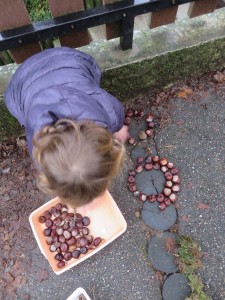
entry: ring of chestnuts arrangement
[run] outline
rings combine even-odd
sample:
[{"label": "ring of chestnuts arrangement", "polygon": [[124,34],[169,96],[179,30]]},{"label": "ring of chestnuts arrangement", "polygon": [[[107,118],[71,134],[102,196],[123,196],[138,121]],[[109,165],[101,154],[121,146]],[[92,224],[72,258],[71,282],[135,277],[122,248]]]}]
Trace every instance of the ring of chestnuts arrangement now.
[{"label": "ring of chestnuts arrangement", "polygon": [[90,218],[82,215],[76,212],[72,213],[68,211],[68,206],[63,203],[57,203],[57,204],[44,212],[39,218],[39,222],[45,226],[43,233],[46,238],[46,242],[49,246],[49,251],[55,253],[54,257],[57,262],[57,267],[62,268],[65,266],[67,261],[74,259],[78,259],[81,254],[86,254],[90,250],[95,249],[102,241],[102,237],[93,237],[90,233],[88,226],[90,223]]},{"label": "ring of chestnuts arrangement", "polygon": [[[178,169],[174,165],[174,164],[164,157],[162,158],[159,156],[152,156],[148,155],[147,157],[138,157],[136,160],[136,165],[133,170],[129,170],[128,183],[128,187],[130,191],[134,193],[140,200],[144,202],[147,200],[152,203],[156,201],[159,203],[159,210],[165,210],[171,203],[175,203],[177,200],[177,194],[180,190],[180,184],[181,180]],[[164,174],[166,181],[163,192],[156,195],[147,195],[138,191],[135,181],[135,175],[140,172],[144,170],[149,171],[154,170],[161,170]],[[147,130],[139,132],[139,139],[143,140],[154,136],[154,129],[156,125],[156,117],[151,114],[147,114],[146,117],[144,113],[145,112],[132,109],[128,109],[126,113],[124,124],[129,126],[131,123],[132,117],[145,117],[147,124]],[[136,143],[135,139],[132,137],[127,141],[131,145],[135,145]]]}]

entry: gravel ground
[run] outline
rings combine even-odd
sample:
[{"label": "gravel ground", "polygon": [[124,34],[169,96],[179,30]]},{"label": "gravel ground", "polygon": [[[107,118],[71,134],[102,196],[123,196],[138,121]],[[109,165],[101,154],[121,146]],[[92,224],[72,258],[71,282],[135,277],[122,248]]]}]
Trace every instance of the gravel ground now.
[{"label": "gravel ground", "polygon": [[[132,165],[128,155],[124,169],[120,177],[116,179],[110,190],[127,222],[128,228],[124,234],[91,258],[59,276],[53,273],[47,261],[41,253],[32,234],[28,219],[31,212],[49,199],[37,189],[35,179],[36,172],[28,155],[23,140],[12,140],[0,145],[0,200],[1,204],[0,219],[0,244],[1,250],[0,259],[2,267],[0,271],[0,299],[35,299],[39,300],[52,299],[66,299],[77,287],[83,287],[93,300],[161,300],[161,282],[163,275],[153,269],[147,258],[146,245],[152,233],[133,213],[142,205],[127,189],[126,183],[128,170]],[[209,74],[182,84],[176,85],[154,95],[150,92],[140,99],[135,101],[132,105],[155,113],[159,118],[159,124],[155,135],[156,148],[160,156],[166,156],[179,167],[182,180],[182,189],[179,195],[177,208],[179,216],[179,234],[190,235],[200,243],[203,253],[203,269],[198,272],[204,283],[208,294],[214,300],[225,300],[224,278],[225,272],[225,261],[224,193],[224,141],[223,137],[225,129],[224,121],[225,117],[224,89],[225,75],[218,72],[213,74]]]}]

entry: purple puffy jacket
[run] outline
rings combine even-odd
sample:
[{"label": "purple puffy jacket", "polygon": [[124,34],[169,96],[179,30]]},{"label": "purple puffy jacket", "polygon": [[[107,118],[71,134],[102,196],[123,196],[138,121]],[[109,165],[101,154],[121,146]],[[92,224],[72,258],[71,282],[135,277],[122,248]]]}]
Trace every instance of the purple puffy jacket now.
[{"label": "purple puffy jacket", "polygon": [[30,154],[32,154],[32,138],[37,131],[45,126],[54,123],[57,119],[66,118],[78,121],[83,120],[91,120],[106,128],[113,134],[122,128],[124,119],[124,107],[117,99],[104,90],[100,88],[101,73],[98,66],[92,57],[84,53],[77,50],[65,47],[49,49],[34,55],[21,64],[14,75],[5,93],[4,98],[5,103],[9,111],[17,118],[21,125],[25,127],[28,146]]}]

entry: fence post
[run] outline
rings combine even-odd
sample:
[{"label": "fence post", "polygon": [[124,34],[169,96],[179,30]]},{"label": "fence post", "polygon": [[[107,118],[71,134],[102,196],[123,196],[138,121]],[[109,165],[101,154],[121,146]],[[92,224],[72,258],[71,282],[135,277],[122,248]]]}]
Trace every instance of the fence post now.
[{"label": "fence post", "polygon": [[151,15],[150,28],[153,29],[153,28],[168,24],[175,22],[178,8],[177,4],[176,6],[171,7],[155,12],[154,11]]},{"label": "fence post", "polygon": [[[49,6],[50,9],[53,17],[57,17],[71,13],[80,11],[84,10],[84,4],[83,0],[48,0]],[[74,48],[83,46],[89,44],[89,43],[91,39],[89,35],[88,30],[83,30],[83,31],[72,33],[59,37],[60,42],[62,46],[67,46],[72,47]]]},{"label": "fence post", "polygon": [[190,18],[198,16],[206,13],[210,13],[214,11],[217,5],[218,1],[219,0],[199,0],[199,1],[191,3],[190,4],[188,12],[188,15]]},{"label": "fence post", "polygon": [[[0,30],[2,31],[19,27],[30,24],[31,23],[27,10],[23,1],[24,0],[1,0],[0,3]],[[18,48],[14,49],[10,49],[11,54],[16,63],[22,63],[25,59],[34,54],[41,51],[42,50],[39,44],[40,43],[31,43],[33,44],[22,45]]]},{"label": "fence post", "polygon": [[[117,21],[119,22],[115,22],[108,24],[106,24],[106,36],[107,40],[108,40],[119,37],[120,35],[121,21]],[[102,1],[104,5],[109,4],[116,2],[122,1],[120,0],[102,0]]]}]

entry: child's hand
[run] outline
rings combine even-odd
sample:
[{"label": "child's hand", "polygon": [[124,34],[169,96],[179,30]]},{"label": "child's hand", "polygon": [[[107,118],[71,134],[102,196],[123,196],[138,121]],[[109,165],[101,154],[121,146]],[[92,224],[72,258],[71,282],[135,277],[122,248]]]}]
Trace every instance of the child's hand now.
[{"label": "child's hand", "polygon": [[130,136],[128,130],[128,126],[124,125],[120,131],[114,133],[113,136],[114,138],[119,140],[123,143],[125,143],[128,139]]}]

